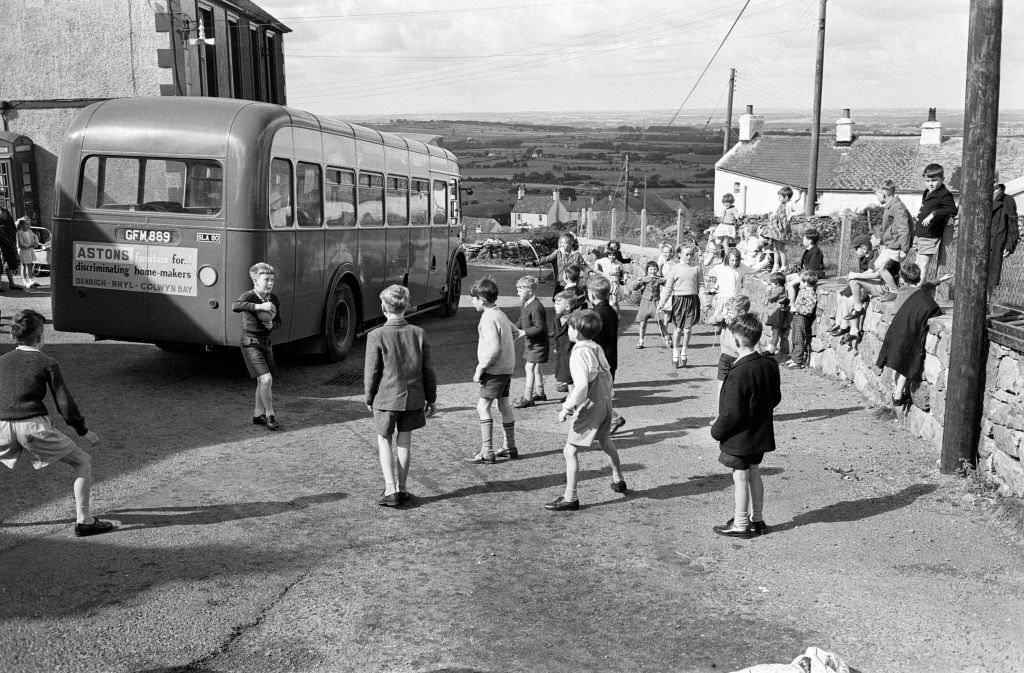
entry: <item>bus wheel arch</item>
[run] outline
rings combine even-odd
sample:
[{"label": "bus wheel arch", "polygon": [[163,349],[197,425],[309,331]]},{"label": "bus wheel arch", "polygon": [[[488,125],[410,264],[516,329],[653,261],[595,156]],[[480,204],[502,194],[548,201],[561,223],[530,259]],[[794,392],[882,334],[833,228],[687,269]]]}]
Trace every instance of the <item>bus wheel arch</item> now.
[{"label": "bus wheel arch", "polygon": [[457,312],[461,298],[462,288],[462,278],[466,277],[467,273],[467,265],[464,256],[460,253],[452,260],[447,281],[447,291],[440,308],[441,315],[445,317],[453,317]]},{"label": "bus wheel arch", "polygon": [[336,362],[343,360],[353,347],[361,320],[361,314],[357,297],[359,296],[353,281],[346,276],[336,280],[329,295],[325,313],[323,336],[326,349],[326,355],[329,360]]}]

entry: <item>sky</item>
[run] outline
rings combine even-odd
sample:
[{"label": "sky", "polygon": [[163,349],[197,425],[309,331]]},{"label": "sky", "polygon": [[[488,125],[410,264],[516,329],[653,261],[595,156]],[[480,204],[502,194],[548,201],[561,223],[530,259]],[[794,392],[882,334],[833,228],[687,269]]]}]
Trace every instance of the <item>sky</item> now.
[{"label": "sky", "polygon": [[[730,68],[737,70],[733,108],[739,114],[748,103],[758,111],[810,116],[813,95],[819,0],[256,0],[259,5],[293,30],[284,36],[288,105],[316,113],[340,116],[598,110],[667,110],[666,124],[675,113],[703,111],[724,119]],[[970,0],[827,0],[823,100],[825,109],[879,109],[963,110]],[[1024,0],[1007,0],[1004,4],[1000,109],[1024,110],[1024,40],[1014,39],[1010,27],[1024,25]]]}]

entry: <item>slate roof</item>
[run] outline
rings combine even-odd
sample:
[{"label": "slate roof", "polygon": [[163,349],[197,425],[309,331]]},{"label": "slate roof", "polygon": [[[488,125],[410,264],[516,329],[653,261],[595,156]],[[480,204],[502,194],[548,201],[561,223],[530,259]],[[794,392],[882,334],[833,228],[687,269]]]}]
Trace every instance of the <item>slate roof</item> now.
[{"label": "slate roof", "polygon": [[[823,136],[819,142],[818,190],[830,191],[871,191],[884,179],[893,179],[899,191],[914,192],[922,189],[921,171],[929,162],[944,165],[948,185],[955,191],[959,189],[963,147],[963,137],[946,137],[940,145],[921,145],[919,136],[869,136],[858,136],[850,146],[835,146],[833,137]],[[716,165],[716,169],[802,189],[807,187],[811,136],[762,134],[749,143],[737,143]],[[998,138],[996,167],[1003,183],[1024,174],[1024,136]]]},{"label": "slate roof", "polygon": [[551,209],[555,202],[551,194],[545,195],[525,195],[514,203],[511,213],[545,214],[548,213]]}]

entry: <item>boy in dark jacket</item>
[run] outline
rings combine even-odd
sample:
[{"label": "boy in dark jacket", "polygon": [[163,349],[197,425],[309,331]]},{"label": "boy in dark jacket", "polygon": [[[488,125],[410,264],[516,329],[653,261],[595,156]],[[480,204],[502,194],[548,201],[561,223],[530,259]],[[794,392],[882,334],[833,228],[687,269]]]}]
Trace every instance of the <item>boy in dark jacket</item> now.
[{"label": "boy in dark jacket", "polygon": [[944,184],[944,170],[940,164],[928,164],[923,171],[926,186],[916,221],[915,239],[917,248],[917,257],[916,262],[920,269],[922,281],[926,279],[932,261],[939,253],[940,244],[946,224],[957,214],[958,209],[952,194]]},{"label": "boy in dark jacket", "polygon": [[715,533],[729,537],[747,538],[769,532],[763,518],[764,490],[759,468],[765,453],[776,450],[772,412],[781,400],[779,367],[775,359],[754,350],[762,334],[762,325],[754,314],[746,313],[738,316],[729,327],[739,354],[726,375],[721,388],[718,417],[711,429],[712,437],[720,442],[720,462],[733,470],[735,514],[726,524],[712,527]]},{"label": "boy in dark jacket", "polygon": [[[610,367],[610,371],[613,381],[617,368],[617,347],[619,323],[618,314],[609,303],[611,288],[610,281],[603,276],[595,275],[589,279],[587,287],[588,293],[588,300],[593,311],[601,318],[602,326],[599,334],[593,339],[603,350]],[[626,423],[625,419],[613,411],[611,427],[612,435]]]},{"label": "boy in dark jacket", "polygon": [[436,399],[436,377],[432,365],[429,346],[422,328],[408,323],[403,316],[410,306],[410,294],[407,287],[392,284],[380,293],[381,307],[387,322],[367,336],[364,366],[364,387],[366,408],[373,414],[376,427],[379,459],[385,482],[384,494],[377,504],[392,508],[407,504],[411,499],[405,487],[409,468],[412,430],[426,426],[426,417],[432,415]]}]

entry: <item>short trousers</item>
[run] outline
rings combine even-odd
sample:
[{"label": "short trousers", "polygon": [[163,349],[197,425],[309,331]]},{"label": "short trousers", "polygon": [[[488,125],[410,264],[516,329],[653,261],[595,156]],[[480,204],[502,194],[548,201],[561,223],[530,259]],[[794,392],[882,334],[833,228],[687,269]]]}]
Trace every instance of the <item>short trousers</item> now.
[{"label": "short trousers", "polygon": [[758,465],[762,462],[764,455],[763,453],[741,456],[736,456],[721,452],[718,460],[723,465],[732,469],[741,470],[746,470],[752,465]]},{"label": "short trousers", "polygon": [[273,348],[268,338],[248,336],[242,336],[241,351],[250,377],[257,378],[265,374],[276,374],[276,363],[274,357]]},{"label": "short trousers", "polygon": [[396,430],[400,432],[409,432],[426,426],[425,409],[409,410],[384,410],[374,409],[373,413],[376,431],[378,435],[390,438]]},{"label": "short trousers", "polygon": [[874,269],[881,271],[889,260],[900,262],[901,249],[881,248],[873,265]]},{"label": "short trousers", "polygon": [[480,376],[480,385],[479,398],[489,400],[507,398],[510,393],[511,374],[489,374],[485,372]]},{"label": "short trousers", "polygon": [[721,353],[718,363],[718,369],[717,376],[718,380],[723,381],[730,370],[737,357],[729,354]]},{"label": "short trousers", "polygon": [[550,350],[549,342],[546,340],[540,343],[527,343],[524,354],[525,363],[548,363]]},{"label": "short trousers", "polygon": [[934,255],[938,253],[941,239],[937,238],[922,237],[918,236],[915,240],[918,255]]},{"label": "short trousers", "polygon": [[584,450],[588,448],[596,441],[600,442],[609,437],[610,433],[612,417],[612,406],[609,399],[593,403],[589,409],[581,409],[571,418],[572,424],[567,437],[567,443]]},{"label": "short trousers", "polygon": [[658,320],[659,316],[657,307],[658,301],[654,299],[642,298],[636,315],[636,321],[639,323],[645,320],[649,320],[651,319]]},{"label": "short trousers", "polygon": [[58,430],[54,429],[48,416],[37,416],[32,418],[10,421],[0,420],[0,460],[6,467],[13,469],[23,453],[27,453],[32,459],[33,468],[37,470],[51,465],[79,449],[71,439]]}]

